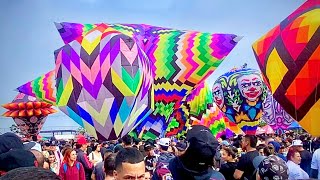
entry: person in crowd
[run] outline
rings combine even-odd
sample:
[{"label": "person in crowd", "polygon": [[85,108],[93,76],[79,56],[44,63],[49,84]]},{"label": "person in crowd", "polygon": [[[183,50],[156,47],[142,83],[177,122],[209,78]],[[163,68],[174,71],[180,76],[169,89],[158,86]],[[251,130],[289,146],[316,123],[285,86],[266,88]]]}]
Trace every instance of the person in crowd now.
[{"label": "person in crowd", "polygon": [[104,162],[104,163],[105,179],[103,180],[114,180],[114,176],[113,173],[116,169],[115,168],[115,162],[116,154],[111,154],[107,156]]},{"label": "person in crowd", "polygon": [[133,138],[129,135],[125,135],[122,139],[124,149],[125,148],[132,147],[133,142]]},{"label": "person in crowd", "polygon": [[188,143],[185,141],[179,141],[178,143],[177,141],[176,147],[178,151],[177,156],[182,156],[185,152],[188,146]]},{"label": "person in crowd", "polygon": [[154,150],[155,147],[151,144],[148,143],[144,145],[144,150],[146,154],[145,158],[144,159],[146,167],[146,170],[152,174],[156,166],[157,158],[155,155]]},{"label": "person in crowd", "polygon": [[213,159],[215,155],[217,148],[219,144],[215,137],[212,134],[209,128],[201,125],[195,125],[187,132],[186,139],[189,145],[185,153],[181,156],[175,157],[170,161],[169,166],[169,171],[173,177],[170,179],[198,179],[207,180],[211,179],[220,180],[225,180],[224,176],[220,172],[216,171],[212,168],[213,164]]},{"label": "person in crowd", "polygon": [[123,141],[121,137],[120,139],[119,137],[118,142],[119,143],[115,144],[113,151],[114,149],[114,153],[118,153],[119,151],[123,149]]},{"label": "person in crowd", "polygon": [[43,154],[37,150],[33,149],[31,149],[30,152],[33,153],[37,160],[38,166],[39,167],[44,167],[44,163],[45,159]]},{"label": "person in crowd", "polygon": [[59,147],[56,145],[58,144],[57,141],[53,140],[49,142],[51,143],[50,144],[48,150],[50,150],[54,152],[55,154],[56,160],[58,163],[58,169],[60,169],[60,167],[63,161],[63,156],[60,151]]},{"label": "person in crowd", "polygon": [[[93,165],[89,160],[86,153],[84,152],[87,152],[87,142],[85,138],[84,137],[80,137],[77,141],[76,147],[77,149],[77,161],[81,163],[84,168],[85,174],[86,179],[89,180],[91,179],[91,175],[93,170]],[[69,149],[68,148],[65,152],[65,153],[68,152]]]},{"label": "person in crowd", "polygon": [[58,175],[57,175],[49,170],[44,169],[39,167],[21,167],[10,171],[5,175],[1,177],[0,176],[0,180],[24,180],[28,179],[41,180],[61,180]]},{"label": "person in crowd", "polygon": [[320,177],[320,149],[318,149],[314,151],[311,164],[311,178],[319,179]]},{"label": "person in crowd", "polygon": [[[270,146],[271,145],[274,149],[274,154],[276,155],[285,161],[287,161],[286,157],[284,156],[280,153],[279,152],[281,146],[279,142],[275,141],[270,141],[272,142],[269,142],[268,146]],[[277,135],[276,137],[278,137]]]},{"label": "person in crowd", "polygon": [[146,171],[145,174],[144,180],[151,180],[152,178],[152,176],[150,172],[148,171]]},{"label": "person in crowd", "polygon": [[251,135],[245,135],[243,139],[241,144],[242,148],[246,153],[240,157],[237,167],[234,174],[234,178],[236,179],[240,179],[247,178],[248,180],[252,180],[255,179],[255,175],[254,173],[255,169],[252,162],[255,157],[259,155],[259,153],[256,149],[257,139],[255,136]]},{"label": "person in crowd", "polygon": [[15,134],[10,132],[8,132],[1,135],[0,136],[0,154],[5,153],[12,149],[19,149],[30,150],[32,146],[33,147],[32,143],[24,144],[23,143],[21,139]]},{"label": "person in crowd", "polygon": [[77,154],[75,150],[71,149],[67,149],[65,152],[65,157],[64,155],[63,163],[60,168],[59,173],[61,180],[85,180],[85,173],[83,165],[79,162],[77,160]]},{"label": "person in crowd", "polygon": [[100,144],[96,143],[92,148],[92,152],[89,155],[89,159],[91,163],[95,166],[96,166],[96,164],[103,161],[103,159],[100,152]]},{"label": "person in crowd", "polygon": [[268,147],[264,144],[261,144],[256,147],[256,148],[259,153],[260,156],[265,156],[264,151],[265,147],[266,148]]},{"label": "person in crowd", "polygon": [[309,179],[309,175],[298,165],[301,163],[301,156],[299,152],[296,148],[292,147],[291,147],[288,152],[287,157],[288,160],[286,164],[287,164],[289,171],[289,180],[304,179]]},{"label": "person in crowd", "polygon": [[8,151],[0,154],[0,176],[1,176],[14,169],[21,167],[38,167],[38,164],[35,156],[29,151],[21,149],[12,149]]},{"label": "person in crowd", "polygon": [[154,171],[152,179],[155,180],[159,180],[164,178],[167,179],[171,177],[171,174],[168,168],[169,162],[169,161],[175,157],[172,153],[168,152],[169,147],[171,143],[171,140],[168,138],[161,138],[158,143],[159,147],[160,154],[159,155],[155,170]]},{"label": "person in crowd", "polygon": [[223,147],[221,151],[220,150],[222,160],[226,163],[222,164],[220,169],[219,172],[221,172],[227,180],[232,180],[234,179],[233,175],[237,166],[237,149],[233,147]]},{"label": "person in crowd", "polygon": [[289,171],[285,161],[279,157],[275,155],[271,155],[267,157],[265,156],[257,156],[253,161],[254,168],[256,169],[256,180],[263,180],[267,179],[274,180],[288,180],[289,176]]},{"label": "person in crowd", "polygon": [[48,158],[49,168],[50,170],[58,175],[59,175],[58,161],[57,163],[55,155],[53,151],[48,151],[49,156]]},{"label": "person in crowd", "polygon": [[104,156],[104,160],[103,161],[96,164],[93,170],[91,177],[92,180],[103,180],[105,179],[104,164],[105,164],[104,162],[108,156],[112,154],[112,150],[111,152],[107,151]]},{"label": "person in crowd", "polygon": [[139,151],[139,147],[142,145],[142,141],[138,138],[133,138],[134,145],[132,146],[138,149]]},{"label": "person in crowd", "polygon": [[109,146],[108,143],[109,142],[103,141],[101,144],[100,153],[101,151],[101,157],[104,157],[104,155],[107,151]]},{"label": "person in crowd", "polygon": [[296,150],[300,153],[301,159],[300,167],[306,172],[309,174],[307,175],[309,175],[311,171],[311,167],[312,155],[311,153],[303,148],[303,144],[301,140],[297,139],[299,140],[293,140],[292,145],[292,147],[296,148]]},{"label": "person in crowd", "polygon": [[127,147],[118,152],[115,159],[115,170],[113,173],[115,180],[132,179],[144,179],[145,175],[145,167],[144,158],[140,151],[135,148],[129,147]]}]

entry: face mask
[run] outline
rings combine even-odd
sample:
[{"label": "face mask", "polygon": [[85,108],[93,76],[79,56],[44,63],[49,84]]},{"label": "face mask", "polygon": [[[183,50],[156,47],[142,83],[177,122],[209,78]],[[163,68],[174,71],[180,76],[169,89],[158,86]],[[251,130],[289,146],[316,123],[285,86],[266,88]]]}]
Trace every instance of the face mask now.
[{"label": "face mask", "polygon": [[283,152],[282,154],[286,157],[288,153],[289,152]]}]

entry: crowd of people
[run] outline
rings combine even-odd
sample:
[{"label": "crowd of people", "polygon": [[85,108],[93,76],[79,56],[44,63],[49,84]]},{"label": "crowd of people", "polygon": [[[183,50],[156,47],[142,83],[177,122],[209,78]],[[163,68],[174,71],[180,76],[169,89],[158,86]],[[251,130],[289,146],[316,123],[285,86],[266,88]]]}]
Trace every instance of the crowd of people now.
[{"label": "crowd of people", "polygon": [[100,142],[94,139],[87,139],[80,134],[75,140],[65,141],[58,141],[53,138],[49,141],[34,141],[24,142],[16,135],[12,133],[6,133],[0,136],[0,180],[11,179],[47,179],[76,180],[109,180],[118,179],[161,180],[165,179],[186,180],[190,179],[203,180],[222,180],[245,179],[250,180],[268,179],[287,180],[320,178],[320,139],[311,137],[306,134],[299,134],[292,132],[288,132],[281,135],[263,135],[257,136],[247,135],[230,137],[222,136],[217,139],[212,135],[210,130],[204,126],[198,125],[192,127],[185,136],[178,139],[172,138],[162,138],[154,140],[143,140],[127,135],[117,140]]}]

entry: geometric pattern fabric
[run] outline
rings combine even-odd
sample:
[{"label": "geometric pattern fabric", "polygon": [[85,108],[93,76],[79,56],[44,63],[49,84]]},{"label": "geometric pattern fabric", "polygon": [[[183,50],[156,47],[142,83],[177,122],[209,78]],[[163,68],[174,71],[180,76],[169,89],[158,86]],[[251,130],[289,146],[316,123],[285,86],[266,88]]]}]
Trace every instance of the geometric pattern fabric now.
[{"label": "geometric pattern fabric", "polygon": [[318,116],[320,109],[320,51],[320,2],[317,0],[309,0],[301,6],[278,25],[256,41],[253,45],[253,49],[260,68],[268,82],[272,93],[274,97],[291,116],[298,121],[301,126],[311,134],[318,137],[320,133],[319,127],[320,123]]}]

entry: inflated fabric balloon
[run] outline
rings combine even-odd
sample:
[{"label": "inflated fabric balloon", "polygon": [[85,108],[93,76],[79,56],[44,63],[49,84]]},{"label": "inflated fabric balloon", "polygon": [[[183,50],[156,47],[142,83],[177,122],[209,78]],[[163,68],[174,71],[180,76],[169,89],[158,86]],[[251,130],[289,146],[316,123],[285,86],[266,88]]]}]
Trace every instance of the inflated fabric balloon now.
[{"label": "inflated fabric balloon", "polygon": [[55,83],[56,85],[55,76],[55,71],[53,70],[39,77],[32,81],[28,82],[25,84],[17,88],[18,91],[27,95],[35,97],[40,100],[43,101],[47,102],[54,105],[56,104],[56,92]]},{"label": "inflated fabric balloon", "polygon": [[253,48],[258,64],[268,83],[273,96],[281,105],[285,110],[289,114],[307,131],[312,135],[316,136],[320,136],[320,123],[319,119],[320,107],[320,45],[320,0],[308,0],[279,24],[258,40],[253,44]]},{"label": "inflated fabric balloon", "polygon": [[281,106],[273,97],[270,91],[269,90],[268,95],[264,103],[263,104],[263,115],[262,119],[278,134],[280,134],[284,133],[285,129],[286,131],[290,125],[295,121]]},{"label": "inflated fabric balloon", "polygon": [[45,122],[48,115],[57,112],[55,109],[51,108],[52,105],[45,102],[39,101],[35,99],[37,98],[20,93],[19,93],[11,103],[4,104],[3,107],[7,109],[9,111],[6,111],[3,115],[3,116],[8,117],[12,117],[20,130],[21,134],[22,134],[28,137],[37,136],[42,128],[42,127]]},{"label": "inflated fabric balloon", "polygon": [[[87,34],[92,34],[97,30],[102,32],[107,29],[111,30],[115,33],[122,33],[132,38],[140,49],[144,52],[150,61],[151,65],[152,73],[154,80],[154,101],[155,109],[151,115],[144,120],[149,122],[143,122],[136,128],[137,132],[141,131],[145,125],[155,125],[155,127],[146,127],[156,137],[163,133],[168,124],[168,120],[172,115],[182,104],[183,99],[196,87],[208,77],[216,69],[235,46],[241,38],[232,34],[216,34],[204,33],[193,31],[186,31],[140,24],[86,24],[68,23],[65,22],[56,24],[62,38],[66,44],[70,44],[73,48],[82,50],[83,43],[80,45],[72,42],[76,41],[81,42]],[[91,44],[100,44],[105,42],[95,39]],[[98,50],[89,49],[90,53],[97,54]],[[160,131],[159,125],[163,125]],[[84,44],[89,43],[86,40]]]},{"label": "inflated fabric balloon", "polygon": [[213,86],[213,99],[216,104],[227,117],[230,121],[237,124],[241,128],[244,133],[254,135],[259,121],[263,114],[262,104],[265,99],[267,95],[267,89],[262,79],[260,72],[256,70],[247,68],[240,68],[226,73],[219,77],[216,81]]},{"label": "inflated fabric balloon", "polygon": [[131,131],[135,126],[141,122],[153,111],[154,101],[153,77],[150,62],[143,50],[138,45],[134,39],[117,31],[105,24],[98,25],[84,35],[70,37],[67,41],[64,37],[66,30],[57,23],[57,27],[63,38],[66,44],[55,52],[56,56],[57,96],[57,105],[60,109],[88,131],[88,133],[101,140],[105,139],[109,140],[116,139],[125,135]]}]

